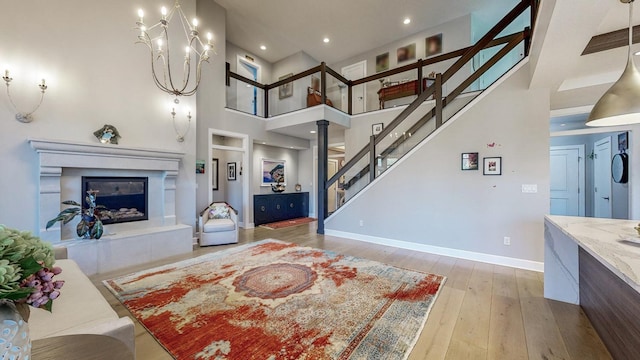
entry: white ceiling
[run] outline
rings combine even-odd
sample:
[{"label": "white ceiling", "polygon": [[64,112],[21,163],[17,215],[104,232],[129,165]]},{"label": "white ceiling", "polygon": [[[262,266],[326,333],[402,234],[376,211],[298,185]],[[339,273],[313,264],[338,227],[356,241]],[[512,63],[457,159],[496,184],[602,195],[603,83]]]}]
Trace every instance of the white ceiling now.
[{"label": "white ceiling", "polygon": [[[541,49],[532,81],[533,86],[549,88],[551,92],[551,110],[593,105],[599,98],[621,74],[626,64],[628,48],[619,48],[597,53],[581,56],[582,51],[593,36],[627,27],[629,7],[618,0],[554,0],[543,2],[543,6],[554,6],[545,35],[537,32],[536,36],[544,35],[543,43],[539,43]],[[640,24],[640,6],[634,6],[634,25]],[[633,51],[640,51],[640,44],[634,44]],[[636,56],[634,60],[638,63],[640,59]],[[534,42],[543,40],[534,38]]]},{"label": "white ceiling", "polygon": [[[470,0],[333,0],[215,0],[227,10],[226,31],[227,40],[273,63],[302,50],[317,60],[329,63],[335,63],[410,35],[446,22],[467,14],[473,13],[484,18],[500,19],[518,0],[492,0],[488,1]],[[404,25],[403,21],[408,16],[411,20],[410,25]],[[323,43],[323,37],[329,37],[331,41],[327,44]],[[264,52],[258,48],[264,44],[268,49]]]}]

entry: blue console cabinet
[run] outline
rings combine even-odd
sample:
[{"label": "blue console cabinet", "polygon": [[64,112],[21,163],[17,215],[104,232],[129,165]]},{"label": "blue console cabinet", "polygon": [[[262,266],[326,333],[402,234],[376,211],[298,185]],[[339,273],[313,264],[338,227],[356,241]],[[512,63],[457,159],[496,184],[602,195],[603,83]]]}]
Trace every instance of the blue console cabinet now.
[{"label": "blue console cabinet", "polygon": [[298,193],[281,193],[275,194],[254,195],[254,224],[257,226],[263,224],[304,217],[308,217],[309,211],[309,192],[300,192]]}]

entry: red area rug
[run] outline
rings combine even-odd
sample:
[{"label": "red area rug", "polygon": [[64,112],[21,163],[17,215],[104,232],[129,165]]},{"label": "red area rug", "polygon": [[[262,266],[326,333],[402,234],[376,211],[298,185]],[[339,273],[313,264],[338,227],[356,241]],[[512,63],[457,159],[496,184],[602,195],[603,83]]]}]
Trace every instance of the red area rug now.
[{"label": "red area rug", "polygon": [[105,284],[166,349],[177,359],[225,359],[229,360],[268,359],[386,359],[393,360],[406,359],[415,344],[434,301],[445,279],[441,276],[405,270],[375,262],[273,240],[244,245],[173,264],[106,281]]},{"label": "red area rug", "polygon": [[313,218],[305,217],[307,218],[300,218],[271,223],[260,225],[261,227],[273,230],[302,225],[317,221],[317,219]]}]

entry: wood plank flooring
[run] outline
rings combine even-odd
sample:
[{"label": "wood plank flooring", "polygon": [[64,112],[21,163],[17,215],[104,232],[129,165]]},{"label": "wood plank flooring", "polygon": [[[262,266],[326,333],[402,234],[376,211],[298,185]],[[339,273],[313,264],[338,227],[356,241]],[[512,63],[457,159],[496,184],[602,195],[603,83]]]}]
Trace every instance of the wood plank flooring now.
[{"label": "wood plank flooring", "polygon": [[[414,360],[449,359],[503,359],[507,360],[530,359],[560,359],[573,360],[612,359],[580,307],[543,299],[543,274],[487,264],[365,243],[351,240],[319,235],[315,234],[315,223],[296,227],[277,230],[258,228],[240,232],[240,244],[271,238],[378,261],[402,268],[445,275],[448,279],[432,309],[427,322],[409,359]],[[102,284],[102,280],[228,248],[235,245],[198,248],[191,254],[92,277],[94,283],[120,316],[132,316]],[[135,319],[131,317],[136,325],[136,359],[141,360],[173,359]]]}]

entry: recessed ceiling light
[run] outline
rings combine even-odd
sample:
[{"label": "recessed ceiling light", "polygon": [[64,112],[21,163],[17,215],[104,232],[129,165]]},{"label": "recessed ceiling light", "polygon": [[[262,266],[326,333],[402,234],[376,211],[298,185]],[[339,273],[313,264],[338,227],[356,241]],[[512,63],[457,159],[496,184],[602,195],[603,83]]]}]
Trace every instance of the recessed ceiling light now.
[{"label": "recessed ceiling light", "polygon": [[330,41],[331,40],[327,37],[326,36],[323,40],[324,43],[329,43]]},{"label": "recessed ceiling light", "polygon": [[310,133],[312,134],[316,134],[316,131],[315,130],[311,130]]},{"label": "recessed ceiling light", "polygon": [[411,23],[411,19],[409,18],[405,18],[403,22],[403,24],[407,25]]},{"label": "recessed ceiling light", "polygon": [[262,45],[261,44],[260,49],[264,51],[265,50],[268,48],[264,45]]}]

